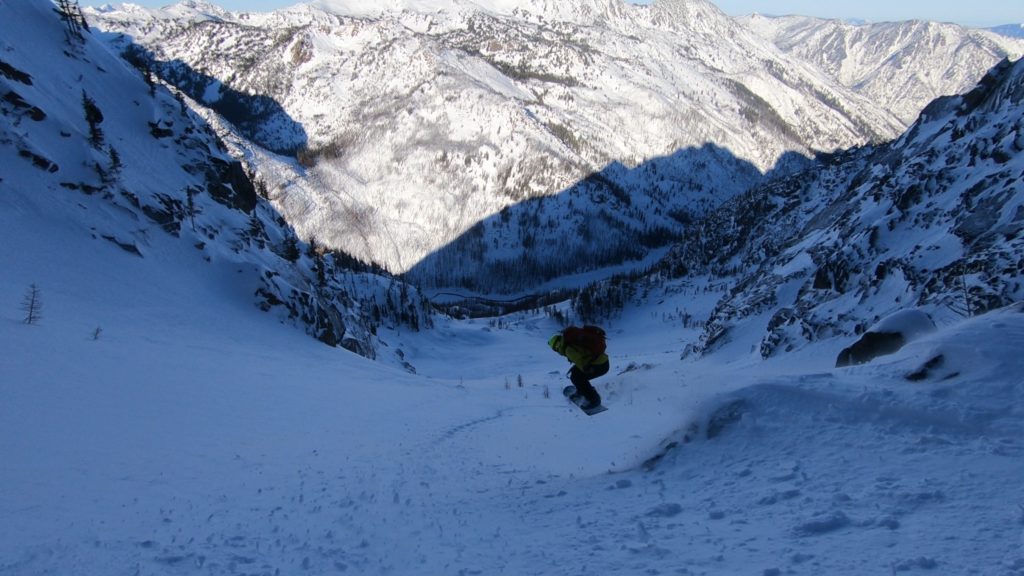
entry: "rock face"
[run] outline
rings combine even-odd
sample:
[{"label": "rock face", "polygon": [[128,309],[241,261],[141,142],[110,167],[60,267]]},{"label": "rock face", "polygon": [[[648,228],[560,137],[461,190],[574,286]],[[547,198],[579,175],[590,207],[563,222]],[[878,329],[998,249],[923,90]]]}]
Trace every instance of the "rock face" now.
[{"label": "rock face", "polygon": [[969,316],[1024,300],[1024,211],[1019,203],[1024,194],[1024,61],[1004,61],[993,68],[974,89],[964,95],[939,99],[928,106],[907,133],[891,143],[824,157],[815,169],[767,182],[729,203],[698,224],[663,263],[663,270],[672,275],[703,273],[730,279],[732,287],[707,322],[698,353],[759,332],[763,338],[749,345],[766,358],[820,339],[864,333],[880,319],[907,307],[922,308],[937,318]]},{"label": "rock face", "polygon": [[877,357],[894,353],[901,349],[907,342],[904,336],[897,332],[867,332],[856,343],[840,352],[835,367],[843,367],[867,363]]}]

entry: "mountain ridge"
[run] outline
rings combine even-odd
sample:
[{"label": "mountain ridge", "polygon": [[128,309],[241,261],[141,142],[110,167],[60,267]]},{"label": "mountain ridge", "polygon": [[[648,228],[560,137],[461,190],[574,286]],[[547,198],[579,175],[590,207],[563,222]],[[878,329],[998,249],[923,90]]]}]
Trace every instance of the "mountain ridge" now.
[{"label": "mountain ridge", "polygon": [[1022,247],[1024,226],[1021,186],[1024,162],[1024,60],[1006,61],[993,68],[970,93],[935,100],[904,135],[888,144],[843,152],[809,171],[768,182],[733,200],[697,227],[663,263],[667,270],[680,269],[680,273],[712,272],[735,282],[710,318],[700,343],[686,353],[704,353],[728,344],[732,332],[762,331],[756,354],[766,358],[833,336],[859,334],[890,312],[909,307],[922,307],[941,321],[990,311],[1024,299]]},{"label": "mountain ridge", "polygon": [[[919,304],[980,312],[1011,301],[1019,291],[1001,270],[1017,270],[1022,266],[1008,255],[1019,248],[1012,170],[1020,164],[1022,120],[1013,110],[1021,104],[1020,64],[1007,61],[994,68],[972,92],[934,101],[910,130],[892,142],[817,155],[815,164],[800,157],[746,194],[727,199],[708,196],[701,210],[679,211],[666,199],[682,188],[699,198],[721,166],[732,166],[733,188],[747,188],[762,178],[757,167],[710,143],[632,165],[614,161],[552,196],[523,194],[464,234],[451,237],[422,275],[446,271],[438,286],[462,286],[487,294],[493,286],[478,278],[505,277],[512,291],[590,270],[595,260],[611,265],[634,259],[639,270],[650,266],[657,249],[674,243],[673,230],[662,222],[675,222],[687,235],[660,268],[673,274],[712,273],[737,282],[709,321],[702,347],[712,349],[736,325],[769,311],[760,354],[769,356],[828,335],[855,333],[895,305],[852,301],[851,290],[870,295],[881,286]],[[33,163],[49,185],[77,191],[114,205],[140,221],[151,221],[173,235],[191,237],[192,202],[201,201],[197,250],[241,254],[260,270],[258,304],[305,324],[325,341],[346,341],[359,351],[371,354],[374,310],[382,307],[412,323],[429,321],[418,293],[386,277],[363,281],[376,286],[366,294],[353,289],[355,273],[334,256],[339,278],[326,278],[316,243],[303,250],[284,219],[263,202],[264,196],[278,205],[305,201],[274,181],[251,180],[235,157],[267,168],[279,178],[299,180],[306,166],[251,145],[241,131],[213,112],[155,83],[146,87],[147,69],[133,70],[89,41],[90,59],[75,51],[62,55],[75,65],[73,76],[85,77],[82,102],[53,96],[75,87],[67,77],[44,91],[25,83],[34,75],[55,82],[42,66],[23,55],[4,63],[2,83],[14,95],[4,100],[5,140],[14,163]],[[123,222],[93,234],[141,256],[153,231]],[[350,233],[374,239],[376,204],[345,212]],[[174,138],[173,159],[160,189],[142,173],[160,173],[153,146],[168,148]],[[91,106],[104,111],[108,141],[80,122],[83,106],[88,125]],[[484,78],[501,90],[526,90],[492,67]],[[600,233],[615,236],[586,259],[582,253]],[[453,210],[461,209],[472,197],[450,195],[446,200]],[[146,138],[115,157],[113,143]],[[461,53],[451,53],[452,65],[470,66],[476,61]],[[894,239],[897,231],[908,239],[925,237],[912,247]],[[523,247],[552,259],[523,259]],[[196,122],[192,107],[206,115],[206,125]],[[83,147],[71,150],[59,142],[69,138]],[[123,72],[132,77],[120,87],[114,84]],[[645,225],[644,229],[629,228],[627,217]],[[968,290],[955,283],[972,274]],[[295,210],[318,210],[317,206],[294,204]],[[110,111],[141,109],[128,116]],[[567,146],[565,133],[554,139]],[[111,85],[99,82],[112,74]]]},{"label": "mountain ridge", "polygon": [[955,24],[921,21],[911,21],[855,24],[843,21],[800,16],[770,17],[754,15],[739,19],[742,23],[786,52],[813,63],[838,81],[877,102],[886,103],[908,125],[915,121],[922,108],[936,98],[959,93],[971,88],[985,72],[1003,58],[1015,59],[1024,55],[1024,41],[1001,37],[989,31],[964,27]]},{"label": "mountain ridge", "polygon": [[988,30],[996,33],[1014,38],[1024,38],[1024,24],[1008,24],[989,28]]},{"label": "mountain ridge", "polygon": [[[787,58],[706,2],[678,1],[647,7],[623,7],[610,25],[526,17],[522,11],[507,17],[481,12],[397,12],[378,18],[346,18],[307,6],[258,17],[274,27],[263,28],[223,22],[145,21],[111,12],[97,14],[97,26],[126,35],[114,44],[123,48],[136,41],[154,54],[153,66],[166,78],[175,78],[175,60],[218,79],[238,92],[269,95],[308,133],[309,143],[274,140],[274,133],[260,137],[262,144],[281,150],[305,144],[311,163],[302,170],[269,168],[262,174],[283,213],[302,235],[401,273],[489,217],[520,201],[559,193],[618,162],[632,169],[650,158],[671,158],[675,152],[713,143],[764,172],[791,150],[811,155],[897,135],[899,122],[805,64]],[[745,189],[756,175],[732,183],[720,177],[698,194],[685,193],[690,165],[671,168],[675,180],[657,176],[640,183],[637,203],[668,201],[667,211],[698,214]],[[709,155],[707,173],[730,174],[737,162]],[[559,11],[586,13],[588,6],[615,6],[614,2],[559,3]],[[631,217],[621,222],[636,235],[649,233],[651,226]],[[337,226],[337,222],[367,222],[355,236]],[[192,95],[201,102],[214,84],[196,85]],[[656,224],[680,232],[680,224],[663,218]],[[487,253],[478,264],[485,265],[503,256]],[[660,199],[643,197],[654,189],[665,189]],[[563,238],[549,236],[539,244],[557,243]]]},{"label": "mountain ridge", "polygon": [[385,324],[427,324],[430,313],[414,293],[401,289],[402,311],[396,305],[381,313],[379,306],[399,290],[394,279],[372,273],[370,268],[341,253],[334,253],[303,243],[264,197],[265,189],[230,152],[215,123],[199,116],[186,95],[161,84],[143,70],[135,69],[88,33],[65,27],[46,1],[0,5],[0,27],[4,32],[0,60],[0,154],[7,169],[0,178],[1,200],[18,213],[45,214],[52,225],[72,229],[81,242],[117,246],[126,268],[133,258],[182,266],[183,275],[211,276],[204,288],[223,291],[254,309],[261,309],[323,341],[369,357],[376,356],[375,327]]}]

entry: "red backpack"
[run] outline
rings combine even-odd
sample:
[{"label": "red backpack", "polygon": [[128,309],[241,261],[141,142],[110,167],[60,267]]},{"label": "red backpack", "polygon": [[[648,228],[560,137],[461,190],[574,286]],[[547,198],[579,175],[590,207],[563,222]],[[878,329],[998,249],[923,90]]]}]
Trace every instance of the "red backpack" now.
[{"label": "red backpack", "polygon": [[595,357],[599,356],[605,353],[606,349],[606,339],[605,331],[599,327],[591,325],[586,325],[581,328],[579,327],[571,326],[563,330],[563,336],[566,344],[582,349],[587,351]]}]

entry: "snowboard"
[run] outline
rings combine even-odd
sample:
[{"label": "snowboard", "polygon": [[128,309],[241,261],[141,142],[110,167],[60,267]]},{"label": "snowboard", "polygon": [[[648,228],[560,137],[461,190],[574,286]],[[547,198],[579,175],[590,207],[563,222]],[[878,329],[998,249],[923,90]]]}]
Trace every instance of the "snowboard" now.
[{"label": "snowboard", "polygon": [[575,386],[570,385],[563,388],[563,395],[571,402],[578,407],[585,413],[591,416],[608,410],[609,409],[602,404],[585,410],[582,406],[586,401],[583,397],[577,395]]}]

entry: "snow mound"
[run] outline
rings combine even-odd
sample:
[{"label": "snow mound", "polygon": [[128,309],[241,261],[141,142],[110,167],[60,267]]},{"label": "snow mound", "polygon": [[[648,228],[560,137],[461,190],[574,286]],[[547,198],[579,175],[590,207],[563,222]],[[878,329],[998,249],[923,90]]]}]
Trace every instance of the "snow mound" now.
[{"label": "snow mound", "polygon": [[915,339],[921,335],[931,332],[935,330],[935,323],[927,313],[918,309],[908,309],[899,311],[888,316],[869,329],[868,332],[885,333],[897,333],[902,335],[908,342]]},{"label": "snow mound", "polygon": [[[1017,352],[1024,343],[1024,306],[1017,305],[944,328],[914,341],[883,363],[791,378],[772,378],[708,399],[695,415],[685,439],[648,464],[648,474],[666,485],[664,492],[680,504],[672,516],[694,519],[712,535],[748,536],[758,549],[789,549],[788,557],[759,554],[755,547],[723,550],[718,558],[727,566],[738,557],[764,562],[764,574],[806,570],[816,573],[860,573],[936,569],[944,573],[965,573],[984,566],[984,571],[1013,573],[1022,563],[1016,540],[1020,532],[1020,513],[1006,506],[1024,496],[1015,478],[1024,472],[1024,409],[1024,361]],[[944,360],[930,377],[908,382],[906,374],[939,356]],[[643,522],[645,531],[665,536],[669,520],[651,513]],[[714,549],[713,536],[704,541],[704,552]],[[869,549],[871,554],[845,552]],[[658,544],[672,550],[664,538]]]},{"label": "snow mound", "polygon": [[864,364],[878,357],[896,352],[909,342],[927,333],[935,330],[935,323],[927,313],[920,309],[900,310],[883,319],[865,333],[857,342],[841,351],[836,363],[837,368],[857,364]]},{"label": "snow mound", "polygon": [[[792,430],[801,425],[811,428],[832,424],[868,428],[881,425],[888,430],[982,438],[1024,434],[1024,400],[1024,360],[1016,352],[1024,341],[1024,304],[1018,304],[938,331],[932,324],[930,336],[920,336],[886,362],[828,373],[810,374],[791,379],[757,382],[734,391],[710,397],[694,410],[690,423],[673,437],[663,442],[664,450],[646,463],[649,468],[670,461],[679,464],[671,455],[680,445],[696,442],[712,442],[721,437],[735,437],[753,433],[757,436],[767,428],[785,427]],[[875,328],[887,330],[925,328],[918,313],[896,314],[878,323]]]}]

